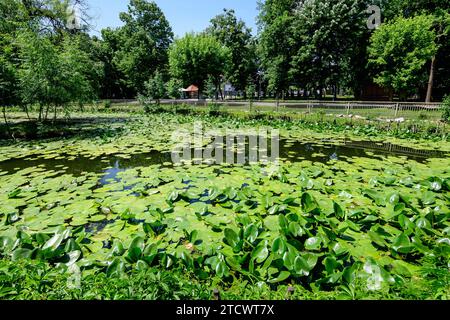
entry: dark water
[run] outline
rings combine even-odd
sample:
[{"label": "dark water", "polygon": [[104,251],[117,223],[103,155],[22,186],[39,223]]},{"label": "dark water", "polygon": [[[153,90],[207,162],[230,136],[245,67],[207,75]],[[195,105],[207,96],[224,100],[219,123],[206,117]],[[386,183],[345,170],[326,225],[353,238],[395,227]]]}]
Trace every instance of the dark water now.
[{"label": "dark water", "polygon": [[345,140],[337,145],[324,141],[320,144],[316,143],[307,143],[296,141],[289,141],[287,144],[285,139],[280,146],[280,156],[290,160],[298,157],[302,157],[306,160],[315,161],[325,163],[331,160],[345,161],[347,158],[356,157],[376,159],[382,160],[386,157],[390,156],[403,157],[410,160],[414,160],[418,162],[425,163],[431,158],[444,158],[448,157],[448,153],[436,150],[422,150],[400,146],[389,143],[383,143],[367,141],[359,141]]},{"label": "dark water", "polygon": [[72,160],[68,159],[73,155],[57,155],[63,157],[68,156],[63,159],[49,159],[37,158],[34,156],[29,158],[11,159],[0,163],[0,170],[12,173],[31,167],[35,167],[39,166],[49,170],[60,170],[66,166],[65,173],[79,176],[85,172],[92,172],[97,173],[106,172],[104,179],[114,178],[118,172],[137,167],[153,165],[171,161],[170,153],[162,153],[158,151],[152,151],[148,153],[131,154],[131,158],[127,159],[114,155],[107,155],[94,158],[79,156]]},{"label": "dark water", "polygon": [[[280,143],[280,158],[294,162],[304,160],[326,163],[332,160],[345,161],[349,158],[356,157],[378,159],[382,161],[385,156],[398,156],[424,163],[430,158],[442,158],[447,157],[448,153],[437,151],[420,150],[411,148],[407,148],[387,143],[377,143],[365,141],[343,141],[336,145],[326,141],[318,143],[289,140],[283,139]],[[85,172],[105,173],[99,183],[106,184],[108,179],[114,179],[119,172],[132,168],[167,163],[172,163],[171,152],[152,151],[148,153],[130,154],[128,160],[115,155],[105,155],[93,159],[81,156],[77,157],[73,160],[69,160],[69,155],[62,159],[45,159],[33,157],[8,160],[0,163],[0,170],[11,174],[26,168],[39,166],[48,170],[62,170],[77,177]],[[270,157],[270,141],[268,154]],[[65,157],[64,153],[58,156]]]}]

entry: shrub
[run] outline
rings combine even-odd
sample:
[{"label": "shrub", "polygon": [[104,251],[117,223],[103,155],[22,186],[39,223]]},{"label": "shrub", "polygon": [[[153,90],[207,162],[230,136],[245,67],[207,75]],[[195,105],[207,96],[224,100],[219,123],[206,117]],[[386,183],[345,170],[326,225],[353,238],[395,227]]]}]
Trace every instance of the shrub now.
[{"label": "shrub", "polygon": [[418,116],[419,121],[420,120],[424,120],[428,119],[428,114],[427,116],[426,112],[420,112]]},{"label": "shrub", "polygon": [[112,104],[111,100],[105,100],[104,103],[104,107],[105,109],[109,109],[112,105]]},{"label": "shrub", "polygon": [[208,114],[212,116],[216,116],[220,115],[220,105],[216,103],[210,103],[208,107]]},{"label": "shrub", "polygon": [[145,89],[143,95],[150,101],[154,101],[158,107],[160,104],[160,100],[166,96],[166,86],[163,80],[163,78],[162,74],[158,71],[157,71],[152,78],[149,79],[144,85]]},{"label": "shrub", "polygon": [[142,104],[143,108],[143,109],[145,113],[156,113],[161,110],[161,108],[159,104],[152,103],[151,99],[141,94],[139,94],[137,98],[141,106]]},{"label": "shrub", "polygon": [[183,115],[190,115],[192,112],[192,110],[189,105],[185,104],[180,105],[175,105],[174,109],[173,110],[174,114]]},{"label": "shrub", "polygon": [[442,120],[447,123],[449,123],[450,121],[450,95],[447,95],[444,99],[441,106],[442,110]]}]

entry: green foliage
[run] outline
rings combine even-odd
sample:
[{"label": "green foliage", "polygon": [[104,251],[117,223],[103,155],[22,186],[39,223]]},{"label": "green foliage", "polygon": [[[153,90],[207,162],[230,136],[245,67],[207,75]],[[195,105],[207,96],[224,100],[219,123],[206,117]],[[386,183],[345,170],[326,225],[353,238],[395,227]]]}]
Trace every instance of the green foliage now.
[{"label": "green foliage", "polygon": [[383,12],[384,17],[389,21],[399,17],[411,17],[416,15],[425,14],[432,14],[436,16],[444,14],[448,11],[448,4],[446,0],[431,0],[427,1],[415,0],[411,1],[407,0],[391,0],[383,3],[383,1],[377,0]]},{"label": "green foliage", "polygon": [[4,260],[0,260],[0,299],[41,300],[75,300],[163,300],[194,299],[208,299],[212,296],[210,290],[204,285],[199,283],[180,271],[169,271],[150,269],[130,271],[125,277],[107,277],[105,273],[97,271],[93,273],[84,275],[77,282],[62,268],[55,268],[41,262],[31,262],[23,260],[12,263]]},{"label": "green foliage", "polygon": [[289,45],[293,53],[291,74],[298,82],[307,88],[316,89],[321,89],[327,86],[345,86],[355,75],[356,62],[358,58],[358,53],[364,49],[360,47],[365,45],[362,41],[367,32],[364,11],[361,1],[355,0],[315,0],[313,1],[306,1],[299,6],[293,18],[292,25],[292,39]]},{"label": "green foliage", "polygon": [[211,99],[217,99],[218,93],[218,89],[214,81],[211,77],[209,77],[205,85],[205,96]]},{"label": "green foliage", "polygon": [[236,281],[231,286],[227,287],[207,281],[197,281],[181,270],[157,270],[153,268],[142,270],[134,270],[129,272],[126,277],[107,277],[104,273],[100,272],[84,275],[80,280],[78,286],[74,284],[69,275],[61,269],[56,269],[44,263],[38,263],[25,260],[14,262],[0,259],[0,299],[35,300],[173,300],[181,299],[194,300],[205,300],[212,299],[214,288],[219,288],[222,299],[233,300],[275,300],[289,299],[296,300],[315,299],[338,300],[361,299],[403,299],[420,300],[429,298],[447,300],[448,294],[449,275],[447,269],[435,267],[434,263],[430,263],[424,270],[424,274],[432,283],[421,282],[408,283],[403,286],[394,287],[389,293],[368,292],[361,283],[354,286],[342,286],[331,292],[309,291],[297,284],[289,285],[292,293],[288,294],[288,286],[283,284],[276,287],[263,283],[254,283],[246,281]]},{"label": "green foliage", "polygon": [[259,55],[265,70],[265,77],[268,81],[269,90],[279,94],[287,90],[292,85],[310,90],[320,90],[328,86],[348,86],[356,82],[358,75],[363,73],[365,52],[364,47],[368,31],[365,23],[364,4],[357,0],[323,1],[315,0],[298,2],[298,1],[287,0],[285,1],[266,1],[261,4],[259,23],[262,30],[259,40]]},{"label": "green foliage", "polygon": [[19,72],[20,87],[22,99],[25,104],[32,104],[36,103],[47,108],[51,106],[62,106],[66,107],[68,103],[77,102],[84,102],[93,99],[95,95],[92,85],[87,76],[93,68],[91,61],[85,52],[79,49],[79,43],[77,38],[66,38],[60,46],[53,44],[50,38],[45,36],[39,36],[32,32],[24,32],[19,36],[20,50],[20,57],[22,61],[21,68]]},{"label": "green foliage", "polygon": [[259,50],[262,64],[265,70],[265,77],[268,82],[268,89],[278,94],[287,88],[290,83],[290,77],[289,73],[290,67],[290,59],[291,49],[290,45],[289,32],[285,31],[291,29],[292,18],[288,12],[284,12],[272,20],[265,22],[263,31],[260,37]]},{"label": "green foliage", "polygon": [[173,78],[172,77],[166,85],[166,88],[168,96],[173,99],[178,99],[181,97],[181,93],[180,91],[183,87],[183,82],[180,80]]},{"label": "green foliage", "polygon": [[16,20],[19,13],[19,9],[16,3],[10,0],[0,2],[0,84],[0,104],[3,105],[12,104],[17,101],[17,86],[18,82],[17,77],[17,71],[15,67],[16,51],[14,43],[14,34],[18,24]]},{"label": "green foliage", "polygon": [[104,103],[104,108],[107,109],[111,108],[112,104],[111,100],[105,100]]},{"label": "green foliage", "polygon": [[250,79],[246,87],[246,95],[248,98],[250,102],[250,111],[252,110],[254,97],[255,97],[256,87],[252,79]]},{"label": "green foliage", "polygon": [[167,95],[167,90],[166,85],[164,82],[162,74],[158,70],[153,77],[148,81],[144,85],[144,89],[143,93],[139,94],[138,99],[141,105],[143,105],[145,113],[151,113],[158,112],[160,108],[160,100]]},{"label": "green foliage", "polygon": [[234,10],[230,10],[224,9],[223,13],[211,19],[211,24],[206,30],[207,33],[213,36],[223,45],[230,49],[231,54],[230,65],[227,71],[226,76],[232,85],[238,90],[245,90],[248,77],[254,75],[256,72],[256,48],[254,39],[252,37],[250,29],[246,27],[245,22],[237,19]]},{"label": "green foliage", "polygon": [[445,97],[441,106],[442,110],[442,120],[445,122],[449,123],[450,121],[450,95],[449,95]]},{"label": "green foliage", "polygon": [[417,88],[423,86],[427,79],[427,70],[423,69],[436,53],[438,49],[435,42],[436,38],[436,34],[432,29],[434,18],[430,16],[423,15],[412,18],[399,18],[383,25],[373,34],[369,48],[370,63],[375,66],[378,72],[374,80],[382,86],[392,89],[394,92],[402,94],[406,93],[411,94],[416,92]]},{"label": "green foliage", "polygon": [[160,99],[164,98],[166,95],[166,88],[162,75],[158,70],[151,79],[144,84],[144,96],[149,99],[155,101],[158,106],[160,103]]},{"label": "green foliage", "polygon": [[208,105],[208,114],[212,116],[217,116],[221,114],[221,109],[219,104],[215,103],[212,103]]},{"label": "green foliage", "polygon": [[256,90],[256,86],[252,80],[250,78],[250,82],[249,80],[248,83],[246,87],[246,94],[249,100],[252,101],[254,99]]},{"label": "green foliage", "polygon": [[[0,273],[31,260],[45,271],[28,269],[29,279],[15,269],[0,275],[1,285],[8,298],[20,298],[34,291],[33,298],[61,295],[66,298],[73,294],[89,299],[95,291],[95,297],[135,298],[172,297],[166,290],[153,293],[153,282],[143,281],[143,287],[129,279],[141,276],[153,279],[152,274],[171,275],[183,286],[190,279],[209,288],[220,287],[226,296],[242,297],[262,292],[265,297],[284,297],[277,289],[295,283],[298,297],[337,298],[448,297],[445,272],[448,261],[448,196],[450,189],[447,158],[431,159],[427,164],[391,156],[388,165],[374,157],[352,156],[351,161],[312,162],[308,161],[285,162],[280,167],[250,166],[165,166],[163,171],[160,165],[166,158],[152,162],[159,154],[144,155],[145,159],[129,166],[129,154],[134,157],[145,149],[170,150],[169,135],[172,130],[191,127],[194,121],[203,120],[210,127],[228,129],[271,126],[284,129],[291,140],[300,137],[323,141],[341,130],[349,137],[378,134],[387,137],[387,131],[355,124],[351,129],[345,122],[331,124],[293,120],[288,122],[269,115],[258,120],[226,114],[214,117],[203,111],[195,112],[185,107],[191,114],[176,115],[164,113],[146,116],[137,113],[115,133],[87,141],[80,135],[65,141],[43,141],[38,151],[31,142],[2,147],[0,225]],[[4,170],[3,161],[28,156],[49,161],[54,169],[44,168],[36,163],[12,172]],[[108,164],[100,160],[105,154],[118,155],[127,167],[109,179],[101,179]],[[64,171],[54,164],[63,154],[71,169]],[[135,293],[121,291],[128,283]],[[173,284],[172,279],[162,279],[161,284]],[[92,160],[78,160],[79,153]],[[436,259],[425,263],[427,256]],[[36,289],[42,278],[42,288]]]},{"label": "green foliage", "polygon": [[419,120],[424,120],[428,119],[428,116],[426,112],[421,112],[418,117]]},{"label": "green foliage", "polygon": [[136,92],[142,92],[144,88],[144,83],[150,79],[156,71],[166,69],[168,60],[167,51],[172,40],[173,34],[169,23],[160,9],[155,2],[150,2],[143,0],[130,0],[128,8],[128,12],[122,12],[119,17],[125,25],[114,31],[108,31],[114,33],[113,37],[117,37],[112,48],[108,49],[113,51],[112,64],[124,75],[127,86]]},{"label": "green foliage", "polygon": [[224,46],[213,37],[205,34],[194,34],[190,33],[179,39],[176,39],[170,48],[169,53],[170,74],[173,78],[181,80],[185,86],[192,84],[197,85],[202,92],[205,88],[205,83],[210,77],[214,83],[218,88],[222,80],[221,77],[225,74],[229,65],[230,53],[229,49]]},{"label": "green foliage", "polygon": [[[398,297],[417,298],[448,298],[448,284],[450,279],[446,271],[450,246],[445,236],[448,224],[446,211],[436,211],[432,225],[428,214],[414,215],[419,207],[424,208],[433,203],[442,203],[443,192],[450,191],[448,181],[435,177],[419,181],[421,186],[433,193],[434,200],[423,202],[411,201],[401,179],[391,177],[404,174],[398,167],[387,168],[383,174],[391,175],[389,180],[383,176],[377,178],[384,186],[383,193],[374,191],[358,193],[365,181],[347,183],[346,188],[354,202],[362,203],[365,193],[370,195],[370,200],[366,201],[367,213],[342,199],[340,204],[334,201],[330,209],[326,201],[331,193],[339,194],[339,189],[323,189],[320,184],[321,178],[345,179],[345,172],[337,176],[325,167],[285,167],[277,173],[266,177],[253,177],[254,181],[264,180],[261,188],[256,184],[239,187],[209,187],[199,201],[210,202],[226,209],[229,203],[240,202],[242,214],[232,219],[225,225],[218,224],[216,218],[207,216],[208,210],[201,210],[191,222],[195,228],[178,235],[173,228],[173,223],[180,223],[168,218],[173,212],[178,203],[182,206],[199,196],[189,191],[171,193],[169,197],[171,208],[155,212],[166,225],[159,220],[139,226],[139,234],[125,243],[118,239],[108,248],[93,254],[89,249],[97,235],[90,235],[83,226],[72,229],[59,228],[55,233],[26,233],[18,230],[14,238],[0,236],[0,280],[2,297],[35,299],[45,296],[49,299],[126,299],[139,297],[143,299],[210,298],[209,289],[213,282],[230,289],[230,295],[238,282],[246,282],[257,287],[258,283],[281,284],[298,283],[297,289],[309,296],[320,290],[322,297],[347,294],[353,299],[372,295],[384,298]],[[292,183],[296,190],[305,189],[305,178],[313,181],[309,191],[290,192],[288,196],[274,196],[271,192],[261,193],[265,185],[277,183],[285,191]],[[215,228],[223,238],[223,245],[217,247],[212,243],[203,242],[208,227]],[[173,236],[182,238],[176,247],[165,246],[164,242]],[[259,197],[262,208],[258,209],[254,203]],[[382,252],[384,258],[377,261],[373,258]],[[12,198],[21,197],[20,192],[15,192]],[[256,208],[258,215],[247,214]],[[423,260],[424,268],[415,266]],[[413,287],[421,288],[414,294]],[[397,192],[401,186],[401,195],[390,191]],[[359,165],[367,168],[367,162]],[[126,286],[135,290],[124,290]]]}]

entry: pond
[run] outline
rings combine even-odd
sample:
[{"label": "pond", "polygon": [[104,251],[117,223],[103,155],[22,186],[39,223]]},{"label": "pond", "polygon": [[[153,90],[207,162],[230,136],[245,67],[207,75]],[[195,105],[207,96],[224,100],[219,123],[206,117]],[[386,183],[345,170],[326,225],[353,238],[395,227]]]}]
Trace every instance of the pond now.
[{"label": "pond", "polygon": [[[280,167],[247,163],[243,165],[194,165],[174,166],[165,143],[148,152],[133,136],[118,147],[85,146],[72,142],[61,147],[43,143],[38,147],[16,150],[13,157],[0,163],[0,218],[0,237],[23,237],[23,233],[34,235],[35,246],[42,246],[54,233],[60,244],[79,239],[64,248],[76,248],[83,253],[76,262],[79,267],[108,266],[109,272],[122,263],[133,266],[141,260],[150,265],[159,264],[169,268],[178,259],[191,266],[190,257],[198,259],[195,265],[202,273],[226,277],[233,273],[257,278],[272,283],[307,277],[309,282],[343,284],[348,282],[348,272],[385,284],[416,274],[425,254],[448,255],[449,239],[450,160],[447,152],[421,150],[388,143],[348,140],[299,141],[293,138],[280,140]],[[30,242],[23,242],[21,254],[30,250]],[[71,228],[72,236],[61,231],[61,227]],[[379,277],[366,270],[378,270],[383,277]]]}]

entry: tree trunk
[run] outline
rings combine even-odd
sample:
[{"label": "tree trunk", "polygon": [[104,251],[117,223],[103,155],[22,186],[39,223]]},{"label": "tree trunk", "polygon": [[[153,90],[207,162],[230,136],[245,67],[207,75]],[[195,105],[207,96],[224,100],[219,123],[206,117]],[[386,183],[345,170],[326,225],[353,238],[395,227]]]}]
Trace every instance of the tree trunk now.
[{"label": "tree trunk", "polygon": [[318,100],[322,100],[322,88],[316,88],[316,96]]},{"label": "tree trunk", "polygon": [[432,93],[434,78],[434,72],[436,60],[436,59],[435,55],[432,59],[431,64],[429,78],[427,90],[426,101],[424,102],[429,103],[430,103],[432,98]]},{"label": "tree trunk", "polygon": [[39,112],[38,121],[41,122],[42,120],[43,107],[40,103],[39,108]]},{"label": "tree trunk", "polygon": [[9,124],[7,120],[6,113],[6,107],[4,104],[3,109],[3,115],[6,127],[6,128],[7,133],[10,137],[11,135],[9,127]]},{"label": "tree trunk", "polygon": [[57,115],[57,107],[55,104],[54,109],[53,125],[55,123]]},{"label": "tree trunk", "polygon": [[28,105],[26,103],[24,107],[25,109],[25,110],[28,120],[31,120],[28,109]]},{"label": "tree trunk", "polygon": [[49,104],[46,108],[45,114],[44,121],[47,121],[48,117],[48,113],[50,106]]},{"label": "tree trunk", "polygon": [[278,113],[279,109],[279,94],[277,91],[276,96],[276,110]]}]

